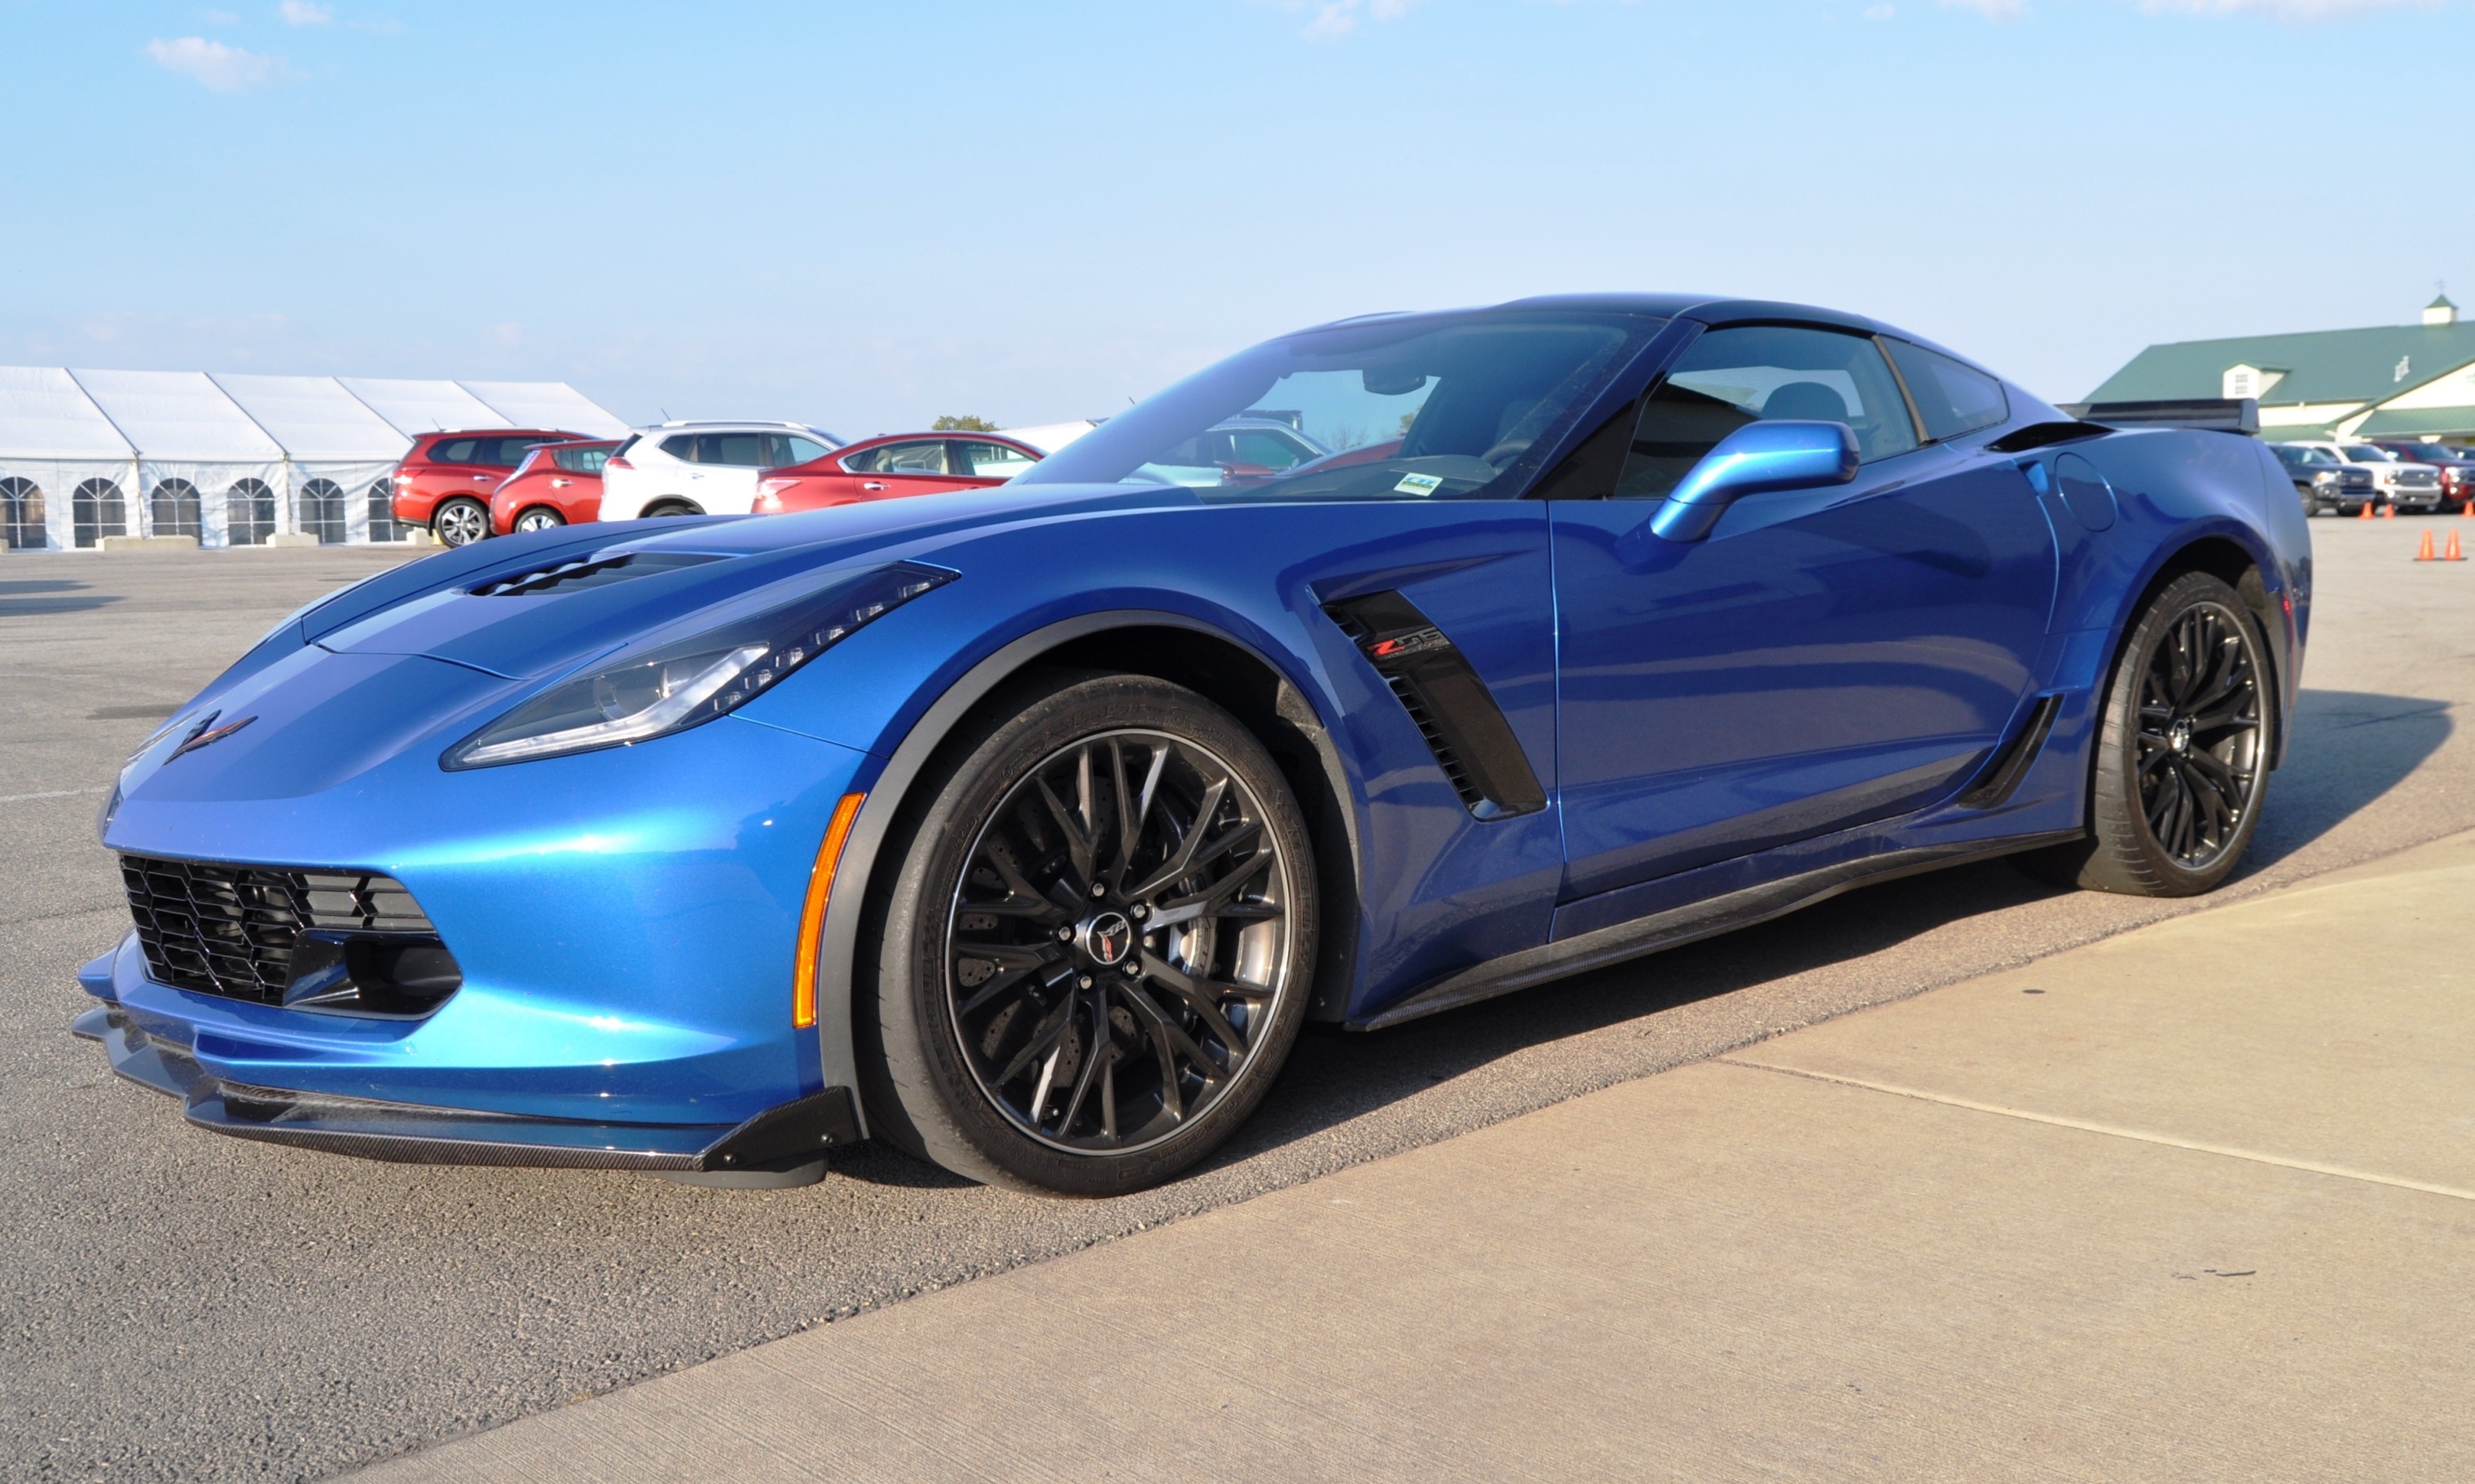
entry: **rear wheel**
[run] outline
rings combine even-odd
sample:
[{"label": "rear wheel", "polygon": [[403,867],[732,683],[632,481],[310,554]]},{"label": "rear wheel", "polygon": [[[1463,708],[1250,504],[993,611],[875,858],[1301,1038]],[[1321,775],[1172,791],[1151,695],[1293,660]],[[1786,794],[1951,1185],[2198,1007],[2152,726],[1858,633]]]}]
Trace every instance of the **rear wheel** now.
[{"label": "rear wheel", "polygon": [[2257,827],[2276,718],[2264,646],[2256,621],[2234,589],[2211,574],[2191,572],[2169,583],[2132,627],[2106,695],[2095,748],[2088,839],[2016,858],[2032,875],[2063,885],[2145,896],[2188,896],[2209,891],[2231,874]]},{"label": "rear wheel", "polygon": [[486,538],[489,534],[489,517],[486,505],[468,498],[458,497],[444,500],[434,511],[431,523],[433,532],[443,547],[459,547]]},{"label": "rear wheel", "polygon": [[546,507],[533,507],[521,513],[513,523],[512,529],[518,533],[527,533],[555,528],[568,523],[556,510]]},{"label": "rear wheel", "polygon": [[643,511],[643,519],[689,517],[703,514],[698,506],[689,501],[678,499],[658,500]]},{"label": "rear wheel", "polygon": [[974,1180],[1081,1195],[1119,1194],[1164,1180],[1204,1157],[1251,1115],[1288,1054],[1304,1016],[1314,955],[1315,897],[1311,852],[1298,807],[1270,755],[1232,716],[1192,692],[1147,676],[1061,676],[1017,695],[922,783],[884,859],[900,866],[870,905],[875,974],[871,1124],[902,1147]]}]

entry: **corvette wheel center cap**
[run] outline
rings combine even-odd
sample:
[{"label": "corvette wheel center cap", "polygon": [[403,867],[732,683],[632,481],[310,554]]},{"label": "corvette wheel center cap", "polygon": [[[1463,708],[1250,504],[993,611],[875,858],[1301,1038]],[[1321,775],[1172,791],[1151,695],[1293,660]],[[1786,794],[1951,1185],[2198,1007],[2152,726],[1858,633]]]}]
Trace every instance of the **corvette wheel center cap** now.
[{"label": "corvette wheel center cap", "polygon": [[2189,751],[2193,731],[2192,720],[2187,718],[2180,718],[2173,722],[2168,734],[2169,746],[2174,754],[2184,754]]},{"label": "corvette wheel center cap", "polygon": [[1099,966],[1114,967],[1123,961],[1133,949],[1136,936],[1130,919],[1123,913],[1112,910],[1093,914],[1081,925],[1078,936],[1083,952]]}]

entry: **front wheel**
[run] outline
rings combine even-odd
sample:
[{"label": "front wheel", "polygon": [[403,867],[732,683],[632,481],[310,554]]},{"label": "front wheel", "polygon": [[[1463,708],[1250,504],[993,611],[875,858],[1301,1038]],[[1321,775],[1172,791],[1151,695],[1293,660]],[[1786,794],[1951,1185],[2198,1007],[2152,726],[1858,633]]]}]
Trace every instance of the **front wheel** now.
[{"label": "front wheel", "polygon": [[567,523],[563,517],[555,510],[545,507],[534,507],[522,512],[513,523],[512,528],[515,533],[527,533],[556,528]]},{"label": "front wheel", "polygon": [[457,547],[485,539],[489,534],[489,514],[486,506],[476,500],[465,498],[454,498],[442,502],[433,513],[432,530],[443,547]]},{"label": "front wheel", "polygon": [[1297,804],[1270,754],[1233,716],[1193,692],[1148,676],[1066,675],[1016,695],[923,782],[887,846],[893,880],[872,896],[870,923],[876,965],[870,1107],[872,1125],[907,1150],[975,1180],[1078,1195],[1113,1195],[1157,1183],[1200,1160],[1248,1118],[1277,1074],[1302,1025],[1314,960],[1315,892],[1311,849]]},{"label": "front wheel", "polygon": [[2208,573],[2188,573],[2169,583],[2133,625],[2107,691],[2095,746],[2087,839],[2016,858],[2031,874],[2057,884],[2144,896],[2190,896],[2212,890],[2231,874],[2257,828],[2276,717],[2265,648],[2256,621],[2234,589]]}]

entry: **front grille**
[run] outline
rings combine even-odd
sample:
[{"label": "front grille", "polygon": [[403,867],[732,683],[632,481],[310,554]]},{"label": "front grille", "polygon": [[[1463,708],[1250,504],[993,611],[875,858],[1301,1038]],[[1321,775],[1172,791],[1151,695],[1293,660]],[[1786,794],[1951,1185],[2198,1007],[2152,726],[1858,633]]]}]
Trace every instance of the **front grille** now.
[{"label": "front grille", "polygon": [[135,926],[153,978],[177,987],[266,1004],[282,1004],[299,934],[315,929],[434,937],[435,929],[403,885],[377,874],[242,866],[125,856],[120,863]]}]

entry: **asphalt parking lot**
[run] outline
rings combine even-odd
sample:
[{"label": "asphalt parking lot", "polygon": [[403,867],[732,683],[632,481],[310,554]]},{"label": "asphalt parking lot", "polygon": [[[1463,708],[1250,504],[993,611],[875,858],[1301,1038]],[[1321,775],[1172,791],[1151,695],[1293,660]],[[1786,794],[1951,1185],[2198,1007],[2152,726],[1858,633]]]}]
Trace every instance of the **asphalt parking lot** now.
[{"label": "asphalt parking lot", "polygon": [[[332,549],[162,556],[17,555],[0,559],[0,1131],[12,1155],[0,1175],[13,1231],[0,1277],[0,1472],[12,1477],[310,1478],[644,1378],[922,1292],[1073,1250],[1493,1123],[1870,1004],[1899,998],[2205,906],[2052,893],[1996,864],[1883,886],[1731,937],[1375,1036],[1311,1035],[1256,1122],[1207,1170],[1166,1189],[1105,1204],[1042,1201],[974,1188],[879,1150],[855,1151],[821,1186],[767,1194],[699,1190],[632,1176],[394,1168],[217,1139],[184,1128],[170,1103],[110,1077],[96,1049],[68,1036],[76,966],[124,931],[116,877],[90,822],[120,757],[175,705],[286,610],[396,554]],[[2475,825],[2475,754],[2454,727],[2455,707],[2475,693],[2475,566],[2411,563],[2416,537],[2439,522],[2320,522],[2316,628],[2289,766],[2277,776],[2251,862],[2219,901],[2377,857]]]}]

